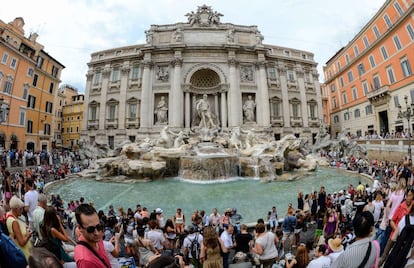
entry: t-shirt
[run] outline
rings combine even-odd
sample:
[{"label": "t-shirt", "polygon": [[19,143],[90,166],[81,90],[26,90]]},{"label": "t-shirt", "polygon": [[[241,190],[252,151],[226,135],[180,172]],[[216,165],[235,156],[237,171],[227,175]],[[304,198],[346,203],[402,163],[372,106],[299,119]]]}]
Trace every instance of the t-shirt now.
[{"label": "t-shirt", "polygon": [[28,214],[27,212],[29,222],[32,222],[33,220],[33,212],[36,208],[38,203],[38,192],[35,190],[30,190],[24,194],[24,200],[25,206],[29,206],[29,209]]},{"label": "t-shirt", "polygon": [[115,248],[113,244],[111,242],[107,241],[103,241],[105,250],[106,252],[111,265],[111,268],[119,268],[121,267],[117,259],[117,258],[114,257],[111,252],[113,252]]},{"label": "t-shirt", "polygon": [[240,251],[245,253],[249,253],[250,248],[249,247],[249,242],[253,239],[251,234],[247,233],[241,233],[237,234],[235,239],[236,241],[236,246],[235,251],[238,252]]},{"label": "t-shirt", "polygon": [[316,259],[312,260],[308,265],[307,268],[329,268],[331,264],[331,259],[327,256],[321,256]]},{"label": "t-shirt", "polygon": [[105,250],[105,248],[102,240],[98,242],[98,249],[95,249],[98,256],[101,256],[107,264],[107,267],[104,264],[97,256],[86,247],[82,245],[78,244],[75,248],[74,257],[77,267],[78,268],[104,268],[110,267],[110,262]]},{"label": "t-shirt", "polygon": [[275,234],[271,232],[266,232],[264,235],[260,236],[256,239],[256,243],[260,244],[262,247],[263,251],[262,255],[259,256],[259,259],[264,260],[266,260],[278,257],[278,252],[277,250],[274,242],[275,238]]}]

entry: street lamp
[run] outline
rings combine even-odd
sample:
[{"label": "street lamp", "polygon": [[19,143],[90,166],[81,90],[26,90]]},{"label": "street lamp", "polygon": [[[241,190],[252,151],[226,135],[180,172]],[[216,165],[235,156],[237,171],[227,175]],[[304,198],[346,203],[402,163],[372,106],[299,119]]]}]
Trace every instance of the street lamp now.
[{"label": "street lamp", "polygon": [[9,109],[9,105],[6,101],[5,102],[3,97],[0,97],[0,124],[7,121],[7,118]]},{"label": "street lamp", "polygon": [[407,119],[408,125],[408,152],[409,160],[413,159],[412,158],[411,143],[411,125],[410,120],[413,115],[414,117],[414,103],[408,104],[408,97],[406,96],[404,96],[404,98],[406,106],[406,110],[404,111],[402,111],[402,109],[401,105],[398,106],[399,110],[398,114],[398,118],[400,119],[404,118]]}]

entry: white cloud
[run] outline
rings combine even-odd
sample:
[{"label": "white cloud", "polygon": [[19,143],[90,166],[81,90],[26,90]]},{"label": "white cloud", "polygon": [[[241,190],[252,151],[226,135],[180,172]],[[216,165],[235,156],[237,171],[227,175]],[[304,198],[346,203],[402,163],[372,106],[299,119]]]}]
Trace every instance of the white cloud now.
[{"label": "white cloud", "polygon": [[38,42],[45,46],[45,51],[67,67],[62,72],[62,83],[74,85],[83,93],[86,81],[87,64],[90,60],[90,54],[96,51],[145,42],[144,32],[153,24],[170,24],[187,21],[185,14],[204,4],[223,14],[221,21],[244,25],[257,25],[265,38],[264,43],[295,48],[313,52],[319,67],[320,79],[323,79],[322,66],[343,46],[347,44],[372,17],[383,4],[384,0],[280,0],[263,0],[259,1],[243,0],[204,0],[154,0],[150,1],[136,0],[58,0],[43,0],[35,4],[31,1],[7,1],[1,5],[0,19],[7,23],[18,17],[24,17],[26,36],[31,32],[39,33]]}]

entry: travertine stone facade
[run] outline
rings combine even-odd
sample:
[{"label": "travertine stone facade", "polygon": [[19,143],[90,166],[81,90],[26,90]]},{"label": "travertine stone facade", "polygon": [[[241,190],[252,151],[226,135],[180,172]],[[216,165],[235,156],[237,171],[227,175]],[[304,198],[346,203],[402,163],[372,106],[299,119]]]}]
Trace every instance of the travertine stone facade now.
[{"label": "travertine stone facade", "polygon": [[[237,126],[258,131],[274,132],[276,139],[290,133],[306,138],[312,143],[312,137],[316,135],[322,116],[320,88],[316,66],[312,53],[295,49],[263,44],[263,36],[255,26],[244,26],[221,22],[221,14],[204,5],[188,14],[188,22],[168,25],[152,25],[146,33],[146,44],[128,46],[101,51],[92,54],[87,77],[85,100],[86,107],[83,125],[82,139],[113,145],[127,139],[134,140],[140,138],[158,135],[161,129],[167,125],[174,130],[189,129],[200,126],[200,112],[197,105],[206,94],[212,119],[223,131]],[[249,111],[242,110],[247,101],[250,107]]]}]

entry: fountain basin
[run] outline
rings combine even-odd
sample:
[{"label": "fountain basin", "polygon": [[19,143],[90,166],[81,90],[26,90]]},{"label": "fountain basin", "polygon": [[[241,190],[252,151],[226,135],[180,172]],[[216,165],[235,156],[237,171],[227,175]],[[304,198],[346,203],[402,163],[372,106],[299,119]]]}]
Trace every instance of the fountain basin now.
[{"label": "fountain basin", "polygon": [[238,176],[240,172],[240,166],[238,157],[234,156],[214,154],[207,155],[187,156],[180,157],[180,166],[179,177],[189,180],[210,181],[221,180],[225,180],[229,178]]}]

